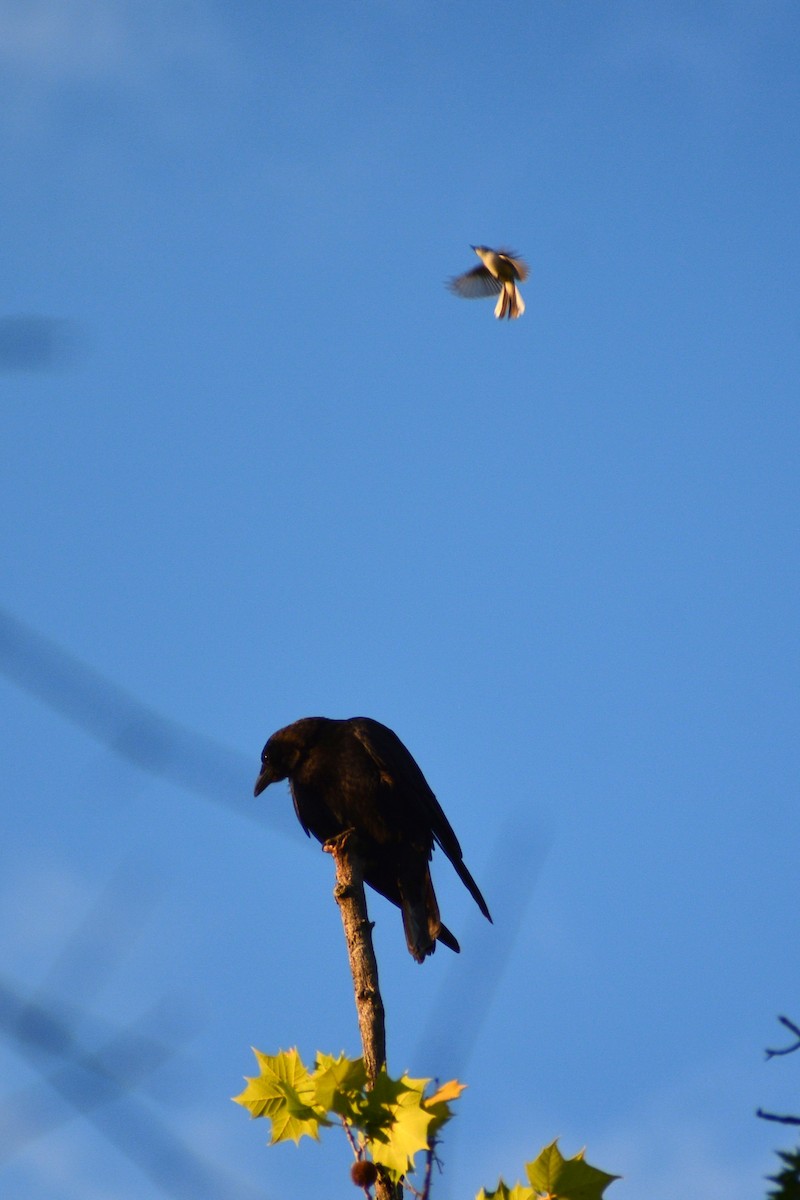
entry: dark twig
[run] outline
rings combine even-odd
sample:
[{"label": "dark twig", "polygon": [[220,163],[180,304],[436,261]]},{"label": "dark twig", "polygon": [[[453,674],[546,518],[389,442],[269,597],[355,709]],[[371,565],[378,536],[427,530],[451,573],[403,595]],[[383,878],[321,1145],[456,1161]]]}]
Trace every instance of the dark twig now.
[{"label": "dark twig", "polygon": [[758,1117],[766,1120],[788,1125],[793,1125],[800,1126],[800,1116],[786,1115],[780,1115],[768,1112],[759,1108],[756,1113]]},{"label": "dark twig", "polygon": [[773,1057],[787,1055],[800,1049],[800,1028],[786,1017],[782,1015],[778,1017],[779,1021],[795,1035],[798,1040],[793,1045],[780,1049],[766,1049],[765,1053],[768,1060]]},{"label": "dark twig", "polygon": [[417,1200],[429,1200],[432,1180],[432,1168],[435,1161],[439,1166],[439,1161],[436,1156],[435,1148],[436,1144],[434,1139],[434,1143],[429,1146],[426,1152],[426,1162],[422,1190],[418,1189],[411,1184],[408,1180],[404,1180],[404,1185],[407,1191]]},{"label": "dark twig", "polygon": [[422,1194],[423,1200],[429,1200],[432,1177],[432,1168],[435,1156],[435,1143],[430,1145],[426,1154],[426,1162],[423,1187]]},{"label": "dark twig", "polygon": [[[786,1055],[800,1049],[800,1028],[786,1017],[781,1015],[777,1019],[798,1038],[797,1042],[788,1047],[780,1049],[767,1049],[765,1053],[768,1060],[773,1057]],[[800,1126],[800,1116],[792,1115],[782,1115],[766,1111],[759,1108],[755,1114],[762,1119],[787,1125]]]},{"label": "dark twig", "polygon": [[[341,914],[352,978],[365,1066],[369,1085],[373,1087],[386,1060],[384,1008],[379,988],[377,964],[372,939],[372,924],[369,919],[363,881],[363,868],[359,857],[357,836],[353,830],[347,830],[324,844],[323,849],[333,856],[336,873],[334,895]],[[380,1171],[375,1186],[376,1200],[401,1200],[403,1185],[394,1183]]]}]

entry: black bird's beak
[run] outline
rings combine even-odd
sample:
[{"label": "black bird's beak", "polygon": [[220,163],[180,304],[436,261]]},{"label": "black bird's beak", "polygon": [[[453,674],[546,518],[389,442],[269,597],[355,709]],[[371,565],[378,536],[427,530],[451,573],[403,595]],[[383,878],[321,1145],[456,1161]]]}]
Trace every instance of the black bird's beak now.
[{"label": "black bird's beak", "polygon": [[263,769],[256,781],[254,789],[254,796],[259,796],[271,783],[276,780],[269,765],[266,765]]}]

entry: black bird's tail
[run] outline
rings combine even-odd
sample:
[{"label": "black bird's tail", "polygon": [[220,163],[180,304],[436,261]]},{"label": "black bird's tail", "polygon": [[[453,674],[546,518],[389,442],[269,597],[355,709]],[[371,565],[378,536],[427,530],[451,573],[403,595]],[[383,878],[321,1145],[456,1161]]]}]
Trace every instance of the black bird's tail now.
[{"label": "black bird's tail", "polygon": [[440,924],[439,931],[437,935],[437,940],[446,946],[455,953],[460,953],[460,946],[456,938],[444,924]]},{"label": "black bird's tail", "polygon": [[424,879],[411,881],[408,877],[399,879],[400,901],[403,923],[408,949],[415,961],[422,963],[426,957],[434,953],[437,939],[456,952],[460,952],[458,942],[440,920],[439,910],[429,871],[426,864]]}]

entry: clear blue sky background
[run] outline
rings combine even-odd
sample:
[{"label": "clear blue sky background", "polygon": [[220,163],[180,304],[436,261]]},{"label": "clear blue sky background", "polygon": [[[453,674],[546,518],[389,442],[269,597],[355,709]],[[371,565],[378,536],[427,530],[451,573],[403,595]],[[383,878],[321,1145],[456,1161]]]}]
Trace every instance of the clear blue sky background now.
[{"label": "clear blue sky background", "polygon": [[[264,739],[302,714],[371,715],[393,726],[414,753],[452,821],[497,922],[486,926],[445,860],[434,863],[441,908],[464,948],[416,966],[405,951],[398,914],[378,898],[372,905],[389,1027],[390,1067],[468,1081],[435,1195],[447,1200],[514,1177],[550,1139],[625,1177],[609,1194],[621,1200],[752,1200],[792,1133],[756,1120],[755,1106],[800,1109],[797,1059],[763,1064],[762,1047],[781,1042],[777,1012],[800,1018],[798,866],[798,56],[800,12],[793,0],[592,4],[583,0],[241,4],[198,0],[0,0],[2,609],[154,710],[215,744],[230,769],[208,796],[136,767],[59,712],[59,686],[45,704],[4,642],[4,833],[0,846],[0,956],[4,986],[52,1006],[91,1050],[141,1020],[178,1053],[136,1091],[136,1112],[275,1199],[354,1195],[338,1140],[266,1149],[267,1128],[229,1102],[254,1064],[248,1048],[359,1049],[330,861],[293,831],[286,786],[250,799]],[[26,1058],[9,1036],[0,1045],[3,1119],[27,1097],[30,1141],[0,1162],[0,1191],[19,1200],[157,1200],[169,1194],[41,1085],[44,1058]],[[442,282],[474,264],[471,243],[510,244],[531,261],[524,319],[501,327],[488,303],[458,301]],[[128,1100],[103,1109],[107,1129],[136,1127]],[[194,765],[205,772],[217,749],[198,738]]]}]

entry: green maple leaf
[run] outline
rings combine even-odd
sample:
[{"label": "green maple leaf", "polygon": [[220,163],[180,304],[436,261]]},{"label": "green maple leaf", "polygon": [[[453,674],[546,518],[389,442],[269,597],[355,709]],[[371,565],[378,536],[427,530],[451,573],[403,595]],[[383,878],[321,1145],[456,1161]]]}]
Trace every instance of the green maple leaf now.
[{"label": "green maple leaf", "polygon": [[316,1103],[328,1112],[333,1112],[352,1123],[356,1121],[361,1104],[366,1083],[366,1070],[362,1059],[351,1060],[343,1054],[336,1059],[329,1055],[319,1053],[312,1077],[315,1089]]},{"label": "green maple leaf", "polygon": [[382,1066],[375,1083],[369,1094],[370,1098],[380,1105],[391,1105],[398,1102],[399,1098],[408,1090],[416,1090],[420,1092],[429,1081],[428,1079],[414,1080],[405,1075],[397,1079],[392,1078],[388,1073],[385,1066]]},{"label": "green maple leaf", "polygon": [[356,1122],[368,1138],[380,1137],[385,1130],[391,1125],[394,1119],[394,1110],[401,1098],[415,1083],[419,1085],[419,1091],[429,1080],[413,1081],[404,1076],[400,1079],[393,1079],[383,1066],[380,1071],[373,1087],[366,1093]]},{"label": "green maple leaf", "polygon": [[234,1100],[248,1109],[253,1117],[267,1117],[271,1123],[271,1144],[286,1140],[299,1141],[303,1135],[319,1139],[319,1125],[329,1125],[325,1111],[315,1104],[315,1085],[296,1049],[270,1056],[253,1049],[261,1072],[258,1077],[247,1077],[247,1087]]},{"label": "green maple leaf", "polygon": [[[465,1086],[454,1080],[437,1089],[430,1097],[424,1095],[429,1079],[392,1078],[383,1066],[373,1087],[368,1090],[364,1060],[318,1054],[313,1073],[309,1073],[295,1049],[270,1056],[254,1050],[261,1074],[248,1080],[245,1090],[234,1099],[257,1117],[267,1117],[271,1123],[271,1143],[287,1140],[298,1142],[303,1135],[319,1139],[320,1126],[333,1124],[328,1115],[340,1117],[356,1133],[359,1145],[368,1147],[373,1160],[397,1179],[414,1168],[415,1155],[432,1147],[436,1133],[453,1114],[449,1103],[458,1098]],[[531,1200],[521,1193],[511,1200]]]},{"label": "green maple leaf", "polygon": [[435,1114],[425,1108],[424,1089],[430,1080],[405,1077],[398,1079],[392,1078],[383,1066],[373,1087],[359,1096],[352,1096],[351,1122],[368,1145],[372,1158],[386,1169],[394,1178],[398,1178],[412,1168],[414,1156],[419,1150],[426,1150],[430,1143],[430,1128]]},{"label": "green maple leaf", "polygon": [[404,1077],[402,1081],[407,1088],[400,1094],[396,1103],[389,1106],[390,1119],[371,1140],[370,1148],[373,1160],[387,1169],[391,1176],[397,1179],[413,1168],[416,1152],[427,1150],[430,1144],[430,1127],[434,1119],[433,1115],[425,1106],[423,1092],[428,1080],[414,1080]]},{"label": "green maple leaf", "polygon": [[476,1200],[534,1200],[535,1194],[533,1189],[517,1183],[513,1188],[509,1189],[502,1180],[499,1180],[497,1189],[493,1191],[487,1191],[483,1189],[477,1195]]},{"label": "green maple leaf", "polygon": [[556,1140],[544,1148],[536,1159],[526,1165],[527,1174],[534,1191],[552,1200],[600,1200],[606,1187],[621,1176],[609,1174],[589,1165],[585,1162],[583,1150],[571,1159],[563,1159]]}]

